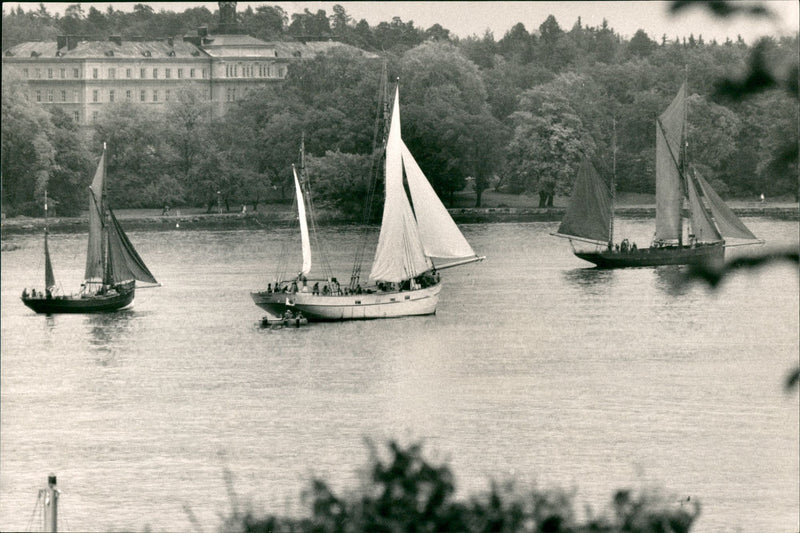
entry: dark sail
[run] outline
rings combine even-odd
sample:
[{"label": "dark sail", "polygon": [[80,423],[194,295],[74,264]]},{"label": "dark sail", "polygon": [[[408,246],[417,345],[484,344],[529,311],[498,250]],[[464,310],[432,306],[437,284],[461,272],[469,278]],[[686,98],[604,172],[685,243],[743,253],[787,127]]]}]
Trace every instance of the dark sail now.
[{"label": "dark sail", "polygon": [[108,208],[110,223],[109,232],[109,259],[112,283],[118,283],[134,279],[155,284],[158,283],[135,249],[117,220],[112,210]]},{"label": "dark sail", "polygon": [[682,232],[681,220],[681,210],[683,199],[680,170],[681,148],[684,136],[684,124],[686,108],[686,83],[684,82],[675,98],[668,107],[659,117],[656,122],[656,238],[667,241],[674,241],[679,240]]},{"label": "dark sail", "polygon": [[612,213],[612,199],[610,189],[600,177],[587,156],[583,162],[579,170],[570,202],[557,234],[567,237],[571,236],[583,239],[607,243],[610,239],[610,225]]},{"label": "dark sail", "polygon": [[733,212],[701,176],[696,175],[704,194],[708,200],[717,226],[721,235],[727,238],[737,238],[749,240],[759,240]]},{"label": "dark sail", "polygon": [[85,274],[84,279],[99,281],[104,278],[103,214],[103,190],[105,178],[105,163],[106,153],[104,149],[89,192],[89,234]]},{"label": "dark sail", "polygon": [[719,242],[723,240],[713,223],[708,212],[698,194],[692,178],[687,178],[687,187],[689,200],[692,230],[696,240],[703,243],[714,242]]},{"label": "dark sail", "polygon": [[45,257],[45,289],[49,290],[51,288],[55,285],[55,279],[54,275],[50,256],[49,252],[48,241],[48,236],[46,231],[45,233],[44,245]]}]

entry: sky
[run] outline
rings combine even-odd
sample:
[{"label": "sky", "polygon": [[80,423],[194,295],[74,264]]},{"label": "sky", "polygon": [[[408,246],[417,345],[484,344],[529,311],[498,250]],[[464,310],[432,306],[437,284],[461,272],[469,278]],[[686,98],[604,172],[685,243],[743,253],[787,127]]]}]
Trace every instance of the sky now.
[{"label": "sky", "polygon": [[[399,16],[404,22],[413,21],[416,27],[426,29],[437,23],[458,37],[481,36],[488,30],[499,40],[513,26],[521,21],[529,31],[535,30],[552,13],[564,31],[570,29],[580,16],[584,26],[600,26],[604,18],[608,20],[609,26],[624,37],[631,38],[638,29],[643,29],[652,39],[659,40],[664,33],[670,39],[702,35],[705,41],[713,39],[723,43],[727,36],[736,41],[738,34],[750,44],[763,35],[777,36],[796,34],[800,22],[800,3],[795,0],[768,0],[760,3],[767,5],[777,16],[772,20],[756,21],[752,18],[740,15],[726,19],[715,18],[698,8],[690,8],[673,17],[668,11],[669,2],[655,1],[475,1],[464,2],[414,1],[374,2],[347,1],[325,2],[238,2],[237,10],[244,10],[246,6],[279,5],[290,15],[307,9],[313,13],[323,8],[329,16],[335,3],[341,4],[349,15],[357,21],[364,19],[372,26]],[[181,12],[190,7],[205,6],[212,12],[218,8],[217,2],[114,2],[115,9],[131,12],[135,3],[146,3],[158,11],[162,10]],[[46,2],[49,12],[63,14],[66,7],[76,2]],[[26,12],[38,8],[38,3],[8,2],[3,7],[8,10],[20,4]],[[104,12],[110,2],[80,2],[85,12],[91,5]]]}]

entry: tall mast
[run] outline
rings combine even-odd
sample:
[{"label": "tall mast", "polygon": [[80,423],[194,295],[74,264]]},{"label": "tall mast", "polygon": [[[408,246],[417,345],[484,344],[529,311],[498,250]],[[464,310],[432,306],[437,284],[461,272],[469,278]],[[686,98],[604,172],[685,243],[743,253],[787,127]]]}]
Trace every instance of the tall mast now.
[{"label": "tall mast", "polygon": [[612,153],[612,168],[611,191],[611,213],[609,227],[609,235],[608,248],[610,252],[613,248],[614,212],[615,201],[616,167],[617,139],[616,132],[616,124],[615,117],[612,117],[613,142]]},{"label": "tall mast", "polygon": [[[683,178],[684,197],[688,197],[688,183],[685,182],[690,178],[687,173],[686,170],[688,150],[688,125],[687,121],[688,93],[688,64],[686,64],[684,71],[684,81],[685,87],[683,107],[682,146],[681,174]],[[682,246],[683,240],[683,217],[681,214],[680,221],[680,231],[678,236],[679,246]]]},{"label": "tall mast", "polygon": [[107,202],[106,193],[107,167],[106,143],[104,141],[103,146],[103,184],[100,196],[100,214],[103,231],[103,237],[102,242],[104,247],[103,254],[104,265],[103,268],[103,285],[111,285],[111,267],[109,254],[110,252],[109,232],[108,225],[106,218],[106,206]]}]

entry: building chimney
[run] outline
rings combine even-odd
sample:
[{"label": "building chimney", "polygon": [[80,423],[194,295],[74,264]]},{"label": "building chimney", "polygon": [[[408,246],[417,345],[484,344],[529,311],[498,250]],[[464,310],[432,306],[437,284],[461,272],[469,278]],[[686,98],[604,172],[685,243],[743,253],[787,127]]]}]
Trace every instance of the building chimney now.
[{"label": "building chimney", "polygon": [[116,43],[116,44],[121,46],[122,42],[122,40],[121,36],[117,35],[114,35],[109,37],[109,41]]}]

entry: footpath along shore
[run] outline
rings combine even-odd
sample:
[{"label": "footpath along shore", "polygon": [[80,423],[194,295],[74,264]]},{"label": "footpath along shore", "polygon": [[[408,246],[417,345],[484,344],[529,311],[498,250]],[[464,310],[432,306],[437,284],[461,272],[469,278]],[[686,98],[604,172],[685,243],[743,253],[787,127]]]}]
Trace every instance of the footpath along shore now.
[{"label": "footpath along shore", "polygon": [[[274,207],[268,204],[261,207],[258,212],[238,213],[194,213],[161,215],[150,210],[123,210],[116,215],[123,221],[126,230],[221,230],[252,229],[291,226],[297,216],[284,206]],[[539,208],[535,207],[500,207],[470,208],[464,207],[449,210],[456,223],[475,223],[553,221],[561,220],[564,214],[564,207]],[[733,211],[740,217],[765,217],[786,220],[800,220],[800,210],[797,203],[763,204],[755,202],[731,202]],[[2,220],[0,237],[4,240],[13,235],[41,232],[44,228],[44,218],[16,217]],[[75,233],[86,232],[88,218],[84,217],[51,217],[48,222],[50,233]],[[614,215],[625,218],[655,218],[655,207],[646,205],[632,206],[617,206]],[[317,223],[330,225],[341,224],[355,224],[359,221],[343,217],[335,212],[317,211]]]}]

